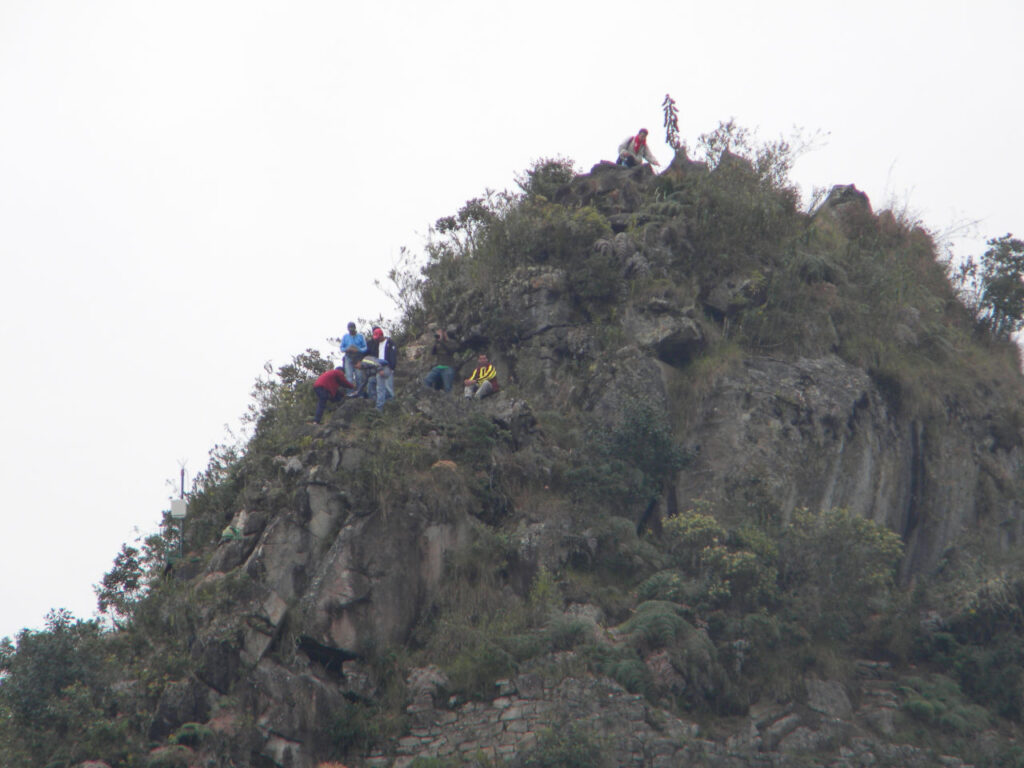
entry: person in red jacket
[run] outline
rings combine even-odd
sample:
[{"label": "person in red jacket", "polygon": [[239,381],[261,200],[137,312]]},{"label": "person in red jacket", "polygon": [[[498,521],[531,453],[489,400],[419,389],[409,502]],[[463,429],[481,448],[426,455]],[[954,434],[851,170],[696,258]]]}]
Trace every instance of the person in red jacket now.
[{"label": "person in red jacket", "polygon": [[349,389],[355,389],[355,385],[346,378],[343,368],[339,367],[321,374],[314,383],[314,389],[318,402],[313,422],[319,425],[328,401],[336,402],[342,399],[339,390],[343,387]]}]

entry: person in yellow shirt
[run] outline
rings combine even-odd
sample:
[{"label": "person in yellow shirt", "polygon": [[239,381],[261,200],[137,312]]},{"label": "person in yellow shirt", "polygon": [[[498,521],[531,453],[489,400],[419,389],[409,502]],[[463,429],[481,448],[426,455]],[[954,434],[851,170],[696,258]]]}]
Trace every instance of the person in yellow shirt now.
[{"label": "person in yellow shirt", "polygon": [[497,381],[495,368],[490,362],[486,354],[479,354],[478,359],[478,365],[464,382],[465,387],[464,394],[466,398],[480,399],[494,393],[498,392],[500,388]]}]

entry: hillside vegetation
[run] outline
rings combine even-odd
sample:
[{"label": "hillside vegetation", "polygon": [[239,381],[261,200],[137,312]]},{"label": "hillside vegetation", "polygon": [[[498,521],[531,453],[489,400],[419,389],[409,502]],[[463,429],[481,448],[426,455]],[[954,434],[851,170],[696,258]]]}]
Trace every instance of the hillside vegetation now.
[{"label": "hillside vegetation", "polygon": [[[998,323],[976,289],[971,302],[925,228],[891,211],[877,212],[853,186],[836,187],[809,212],[785,176],[793,158],[788,145],[750,146],[727,124],[704,139],[699,163],[680,152],[664,174],[600,164],[582,175],[563,159],[540,160],[517,179],[519,192],[486,193],[434,224],[424,250],[390,275],[399,304],[397,398],[378,411],[361,399],[333,408],[322,426],[308,424],[315,403],[310,380],[334,363],[309,350],[256,383],[247,445],[216,448],[191,493],[183,541],[170,521],[141,545],[124,547],[97,592],[107,625],[55,612],[44,631],[26,631],[0,648],[0,765],[221,766],[597,766],[936,765],[1023,766],[1024,584],[1020,574],[1022,381],[1004,310]],[[477,403],[423,388],[436,327],[448,328],[466,362],[486,351],[499,369],[502,393]]]}]

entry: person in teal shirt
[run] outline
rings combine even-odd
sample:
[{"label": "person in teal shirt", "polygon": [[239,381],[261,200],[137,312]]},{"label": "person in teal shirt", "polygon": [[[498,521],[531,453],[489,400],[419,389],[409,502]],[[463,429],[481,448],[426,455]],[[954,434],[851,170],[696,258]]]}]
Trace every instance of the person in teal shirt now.
[{"label": "person in teal shirt", "polygon": [[351,381],[355,381],[358,387],[361,383],[358,378],[361,374],[355,366],[367,352],[367,344],[364,336],[357,332],[355,322],[348,322],[348,332],[342,337],[340,347],[343,356],[345,376]]}]

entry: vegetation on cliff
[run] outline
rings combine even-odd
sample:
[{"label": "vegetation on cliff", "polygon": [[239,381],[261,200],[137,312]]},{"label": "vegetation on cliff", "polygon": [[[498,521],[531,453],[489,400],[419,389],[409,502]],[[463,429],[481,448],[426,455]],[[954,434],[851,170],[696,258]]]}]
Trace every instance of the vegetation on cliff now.
[{"label": "vegetation on cliff", "polygon": [[[358,762],[373,752],[385,758],[409,729],[410,672],[437,667],[442,695],[454,703],[495,697],[495,682],[527,671],[545,678],[605,676],[667,712],[694,718],[712,735],[758,706],[801,700],[807,676],[850,681],[863,660],[886,667],[902,704],[884,738],[970,757],[974,765],[1024,765],[1024,755],[1012,745],[1024,718],[1024,583],[1014,573],[1021,553],[1012,541],[1000,549],[977,530],[962,533],[926,573],[899,571],[905,533],[844,509],[789,507],[757,475],[712,499],[681,497],[675,479],[701,449],[692,436],[706,395],[749,355],[788,359],[833,356],[866,372],[891,412],[921,428],[954,419],[986,424],[991,505],[1020,500],[1021,382],[1017,352],[1007,336],[1020,325],[1018,241],[999,239],[978,267],[953,273],[925,228],[888,210],[877,214],[855,188],[836,188],[812,210],[803,210],[785,174],[792,160],[789,144],[758,145],[729,122],[703,139],[699,162],[680,152],[664,174],[602,166],[580,176],[565,159],[540,160],[519,178],[519,193],[485,193],[434,225],[422,261],[411,258],[391,275],[403,313],[396,337],[405,351],[397,400],[379,413],[345,404],[322,430],[306,424],[314,404],[309,380],[332,363],[311,350],[256,383],[247,445],[217,448],[193,489],[183,541],[169,521],[140,547],[124,547],[97,592],[110,628],[55,612],[45,631],[24,633],[0,647],[0,762],[8,766],[73,765],[89,758],[131,765],[273,764],[264,747],[272,728],[257,716],[256,661],[309,671],[340,697],[306,731],[315,758]],[[403,515],[447,523],[463,517],[468,534],[446,553],[437,588],[425,589],[401,635],[346,646],[312,625],[341,616],[341,606],[320,610],[306,598],[339,538],[340,518],[372,519],[391,532]],[[488,350],[504,373],[501,403],[459,405],[420,388],[431,325],[453,325],[467,352]],[[273,525],[290,515],[315,528],[309,486],[337,489],[337,514],[301,543],[302,563],[287,563],[287,597],[279,611],[267,588],[273,553],[257,562]],[[517,758],[521,765],[591,765],[601,758],[600,733],[555,730]],[[344,687],[342,670],[355,661],[365,688]],[[980,731],[996,747],[978,748]]]}]

